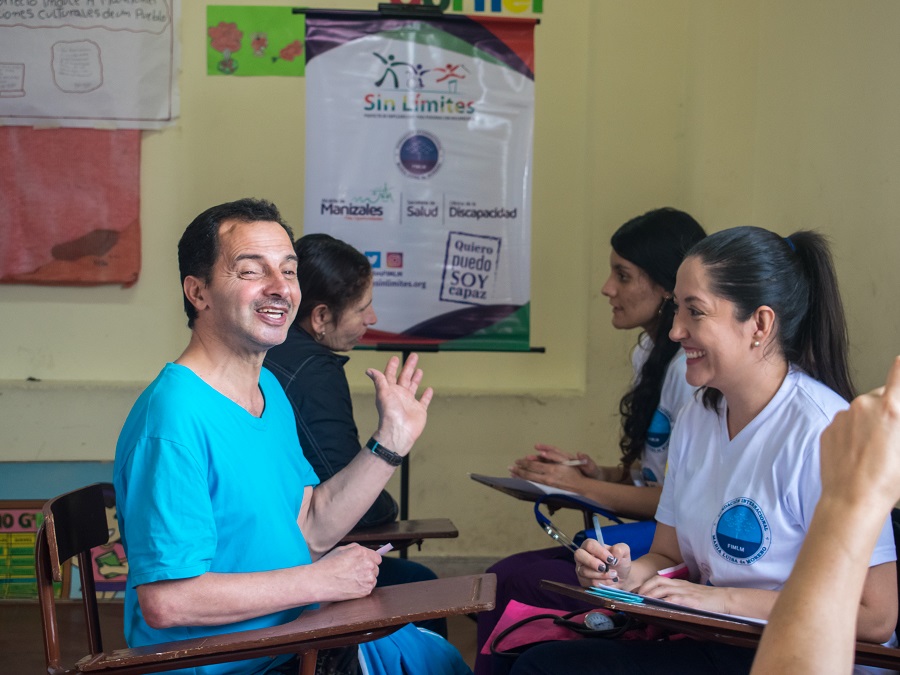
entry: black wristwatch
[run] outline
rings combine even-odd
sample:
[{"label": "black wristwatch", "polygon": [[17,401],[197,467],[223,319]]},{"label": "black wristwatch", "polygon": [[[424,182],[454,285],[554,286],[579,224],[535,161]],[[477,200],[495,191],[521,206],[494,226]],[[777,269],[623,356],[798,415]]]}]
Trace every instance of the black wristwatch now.
[{"label": "black wristwatch", "polygon": [[398,454],[388,449],[382,445],[372,437],[366,442],[366,446],[372,453],[386,462],[391,466],[395,467],[401,464],[403,458]]}]

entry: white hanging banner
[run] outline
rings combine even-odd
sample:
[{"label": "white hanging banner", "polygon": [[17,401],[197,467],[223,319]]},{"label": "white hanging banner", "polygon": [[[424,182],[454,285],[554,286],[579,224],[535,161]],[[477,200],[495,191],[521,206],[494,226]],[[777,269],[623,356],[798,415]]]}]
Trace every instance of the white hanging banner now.
[{"label": "white hanging banner", "polygon": [[392,18],[373,12],[306,11],[306,180],[304,233],[324,232],[350,243],[368,256],[373,267],[378,325],[367,333],[363,344],[439,344],[441,349],[529,350],[531,185],[534,86],[533,63],[534,20],[451,15],[428,18]]}]

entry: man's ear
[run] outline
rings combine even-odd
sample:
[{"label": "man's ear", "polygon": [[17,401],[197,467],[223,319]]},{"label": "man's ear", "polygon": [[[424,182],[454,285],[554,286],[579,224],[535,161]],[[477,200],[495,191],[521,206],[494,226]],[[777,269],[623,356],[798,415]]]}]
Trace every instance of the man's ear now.
[{"label": "man's ear", "polygon": [[205,282],[194,276],[185,276],[183,284],[184,295],[197,311],[201,312],[208,307],[207,297],[206,293],[207,285]]}]

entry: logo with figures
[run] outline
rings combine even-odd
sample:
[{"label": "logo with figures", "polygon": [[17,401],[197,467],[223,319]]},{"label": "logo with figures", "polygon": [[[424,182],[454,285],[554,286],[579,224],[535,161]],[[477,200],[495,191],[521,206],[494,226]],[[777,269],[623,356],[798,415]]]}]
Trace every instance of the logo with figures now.
[{"label": "logo with figures", "polygon": [[382,53],[372,52],[378,64],[371,64],[379,75],[372,82],[373,87],[363,94],[362,99],[364,115],[371,117],[426,117],[448,119],[458,118],[465,119],[474,115],[478,96],[465,92],[471,71],[464,63],[421,63],[416,58],[401,59],[389,52]]},{"label": "logo with figures", "polygon": [[384,69],[381,75],[373,84],[379,88],[385,88],[416,90],[431,88],[449,93],[457,93],[461,82],[471,73],[464,64],[441,64],[428,67],[423,64],[398,59],[391,52],[385,55],[374,52],[373,56],[380,62]]},{"label": "logo with figures", "polygon": [[729,562],[740,565],[750,565],[762,558],[770,548],[771,540],[771,532],[766,518],[760,506],[754,500],[742,497],[731,500],[724,505],[712,527],[712,543],[717,553]]}]

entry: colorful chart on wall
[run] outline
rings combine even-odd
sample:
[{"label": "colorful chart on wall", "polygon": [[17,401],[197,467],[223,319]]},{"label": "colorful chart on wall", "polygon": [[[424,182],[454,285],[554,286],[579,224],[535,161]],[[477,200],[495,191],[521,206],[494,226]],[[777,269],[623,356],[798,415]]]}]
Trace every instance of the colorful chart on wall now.
[{"label": "colorful chart on wall", "polygon": [[367,332],[363,344],[438,344],[441,350],[529,350],[531,187],[534,91],[533,20],[454,15],[423,18],[394,18],[371,12],[306,11],[306,173],[304,233],[324,232],[346,241],[367,254],[373,268],[378,329]]},{"label": "colorful chart on wall", "polygon": [[294,14],[291,7],[271,7],[224,5],[209,5],[207,9],[207,75],[259,76],[303,76],[305,68],[304,47],[305,22],[303,14]]},{"label": "colorful chart on wall", "polygon": [[[11,599],[34,598],[38,596],[34,559],[34,554],[37,531],[43,519],[42,508],[43,502],[30,500],[17,501],[13,500],[0,501],[0,599]],[[56,586],[56,596],[61,597],[63,593],[62,583]],[[68,567],[64,572],[68,579]]]},{"label": "colorful chart on wall", "polygon": [[[0,505],[0,599],[17,599],[34,598],[38,596],[34,557],[37,532],[43,520],[43,501],[31,500],[1,500]],[[108,543],[92,549],[93,577],[98,599],[123,599],[126,586],[128,566],[121,540],[118,524],[113,489],[111,485],[104,495],[110,538]],[[55,597],[81,599],[81,584],[77,564],[66,563],[63,567],[63,581],[55,585]]]}]

